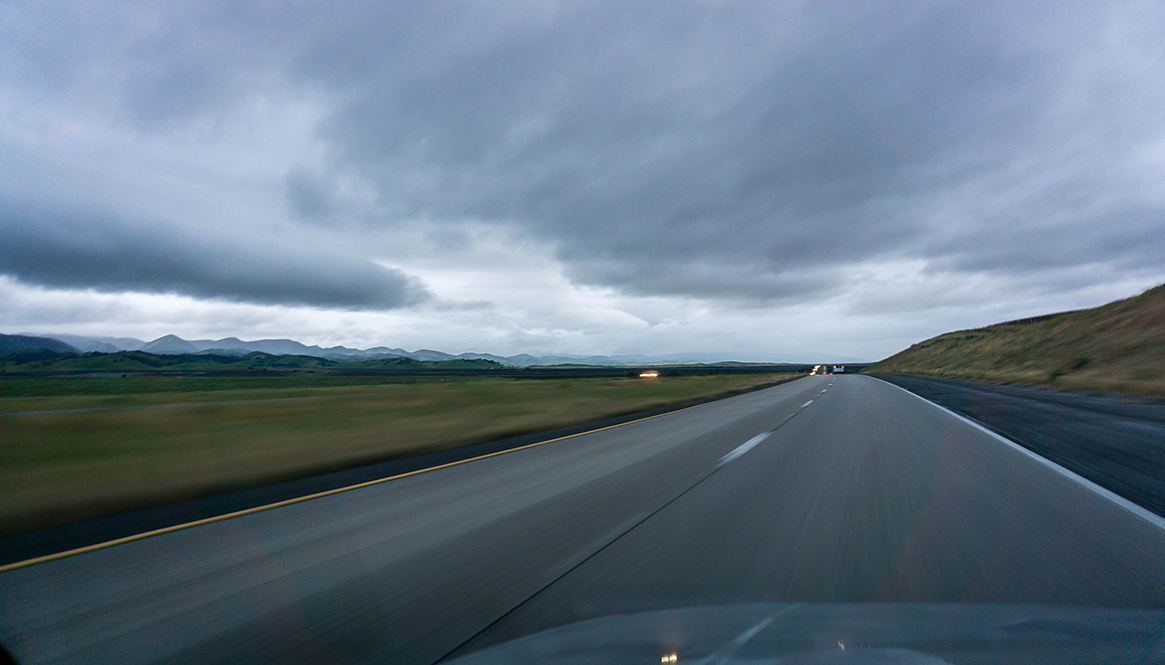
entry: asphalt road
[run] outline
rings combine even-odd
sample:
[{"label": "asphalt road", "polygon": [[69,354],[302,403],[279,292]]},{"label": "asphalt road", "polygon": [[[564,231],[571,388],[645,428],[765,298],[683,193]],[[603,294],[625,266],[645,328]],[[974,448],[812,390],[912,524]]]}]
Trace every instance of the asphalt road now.
[{"label": "asphalt road", "polygon": [[668,607],[751,602],[998,602],[1165,608],[1165,529],[972,425],[890,384],[862,376],[816,377],[680,412],[332,496],[0,573],[0,638],[19,662],[319,662],[428,663],[542,629],[598,616]]},{"label": "asphalt road", "polygon": [[945,378],[887,374],[880,377],[974,420],[1039,454],[1160,515],[1165,517],[1165,400],[1158,398],[1058,390],[1039,387]]}]

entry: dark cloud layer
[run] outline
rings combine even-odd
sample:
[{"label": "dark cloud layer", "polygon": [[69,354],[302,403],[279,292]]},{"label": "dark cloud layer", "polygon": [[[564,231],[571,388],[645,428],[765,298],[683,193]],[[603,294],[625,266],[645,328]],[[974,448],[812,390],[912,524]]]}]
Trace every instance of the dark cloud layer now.
[{"label": "dark cloud layer", "polygon": [[[404,67],[394,49],[369,54],[366,46],[390,19],[376,16],[336,26],[331,48],[301,55],[300,74],[328,85],[341,79],[349,101],[323,128],[341,167],[356,169],[378,183],[386,208],[401,217],[434,215],[502,220],[557,243],[571,275],[579,281],[612,285],[634,293],[783,299],[826,293],[837,281],[813,275],[817,268],[869,259],[913,257],[965,270],[1021,271],[1061,263],[1117,260],[1135,267],[1152,265],[1165,250],[1161,208],[1136,205],[1143,193],[1112,185],[1112,169],[1127,170],[1130,158],[1165,128],[1159,121],[1146,128],[1143,114],[1162,93],[1161,72],[1139,71],[1134,87],[1114,86],[1103,95],[1080,87],[1105,81],[1114,63],[1088,61],[1105,37],[1094,30],[1109,17],[1077,5],[1016,6],[976,3],[820,4],[817,9],[785,11],[766,5],[649,4],[567,5],[538,21],[484,26],[478,38],[461,45],[439,37],[471,31],[457,18],[412,17],[396,29],[430,36]],[[949,212],[969,186],[973,197],[1010,199],[1010,206]],[[1139,243],[1123,252],[1097,252],[1099,247],[1117,247],[1134,235]],[[1012,181],[1004,174],[1025,162],[1029,171]],[[1078,73],[1100,66],[1102,74],[1080,81]]]},{"label": "dark cloud layer", "polygon": [[328,218],[336,212],[337,205],[334,184],[322,175],[311,170],[301,167],[291,170],[286,177],[286,192],[289,208],[296,217],[309,221],[314,221]]},{"label": "dark cloud layer", "polygon": [[[317,129],[329,149],[329,173],[298,166],[284,175],[287,209],[295,219],[348,232],[354,219],[386,229],[423,220],[474,220],[553,243],[571,279],[629,292],[776,302],[826,295],[843,286],[840,268],[861,261],[916,259],[947,270],[1004,274],[1099,262],[1134,271],[1157,265],[1165,252],[1165,213],[1159,191],[1137,178],[1145,153],[1165,140],[1165,68],[1160,51],[1161,12],[1152,6],[972,1],[861,3],[504,3],[256,3],[241,11],[234,3],[132,5],[91,19],[77,12],[7,10],[17,38],[6,47],[22,84],[65,95],[104,71],[110,103],[139,131],[156,132],[227,107],[264,86],[302,88],[324,93],[332,110]],[[403,276],[321,260],[295,289],[323,283],[303,301],[363,306],[406,303]],[[240,268],[200,270],[192,265],[159,288],[222,295],[273,300],[291,297],[292,287]],[[29,258],[17,274],[40,282],[112,285],[166,280],[161,264],[144,264],[129,278],[102,249],[83,268],[34,268]],[[370,183],[378,204],[358,215],[337,203],[334,179],[341,174]],[[152,230],[134,242],[134,255],[160,252],[166,264],[181,264],[188,253],[176,238]],[[29,232],[29,242],[60,234],[48,228]]]},{"label": "dark cloud layer", "polygon": [[430,297],[422,284],[398,270],[387,269],[366,261],[355,261],[347,257],[288,247],[242,235],[206,237],[157,221],[129,221],[110,216],[6,203],[0,204],[0,274],[9,274],[27,283],[53,287],[180,294],[262,304],[299,305],[347,309],[387,309],[416,304]]}]

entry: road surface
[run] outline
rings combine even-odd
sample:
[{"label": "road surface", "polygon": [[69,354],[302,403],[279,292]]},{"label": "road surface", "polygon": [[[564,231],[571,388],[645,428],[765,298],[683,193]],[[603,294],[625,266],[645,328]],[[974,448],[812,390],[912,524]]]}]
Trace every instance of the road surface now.
[{"label": "road surface", "polygon": [[782,386],[606,430],[317,499],[0,573],[0,638],[19,662],[304,662],[429,663],[542,629],[594,617],[668,607],[751,602],[986,602],[1165,608],[1165,533],[1160,520],[1132,511],[1014,446],[895,386],[864,376],[808,377]]},{"label": "road surface", "polygon": [[892,374],[878,376],[974,420],[1045,457],[1160,515],[1165,515],[1165,399],[1114,394],[1102,394],[947,378]]}]

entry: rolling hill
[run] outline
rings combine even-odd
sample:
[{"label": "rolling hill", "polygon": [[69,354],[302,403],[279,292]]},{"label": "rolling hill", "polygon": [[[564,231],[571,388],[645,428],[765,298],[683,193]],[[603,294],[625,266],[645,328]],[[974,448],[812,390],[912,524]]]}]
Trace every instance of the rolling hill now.
[{"label": "rolling hill", "polygon": [[252,352],[242,356],[203,352],[182,354],[121,351],[114,353],[61,353],[46,349],[34,349],[0,357],[0,372],[38,373],[145,372],[164,370],[189,372],[228,371],[345,369],[350,370],[387,369],[485,370],[504,367],[499,363],[481,359],[462,359],[423,361],[400,357],[354,362],[340,362],[307,355],[275,355],[259,352]]},{"label": "rolling hill", "polygon": [[1066,388],[1159,395],[1165,395],[1165,285],[1160,285],[1137,296],[1093,308],[1002,323],[979,329],[950,332],[921,342],[868,368],[869,373],[909,373],[1050,385]]},{"label": "rolling hill", "polygon": [[[309,345],[290,339],[264,339],[247,341],[235,337],[186,340],[172,334],[150,341],[121,337],[89,337],[79,335],[34,333],[38,337],[57,339],[74,347],[73,352],[87,353],[91,352],[110,353],[139,350],[158,355],[207,354],[240,357],[256,352],[273,355],[311,356],[341,363],[377,360],[397,357],[427,362],[438,362],[460,360],[486,360],[513,367],[544,366],[571,364],[594,366],[633,366],[649,364],[708,364],[739,361],[730,353],[692,353],[653,355],[632,354],[610,355],[547,355],[537,356],[524,353],[506,357],[488,353],[468,352],[455,355],[431,349],[409,350],[382,346],[361,349],[338,346],[324,347]],[[800,364],[809,360],[840,363],[857,363],[858,359],[809,352],[802,357],[777,357],[753,360],[762,364],[777,362]]]},{"label": "rolling hill", "polygon": [[0,334],[0,356],[33,351],[47,351],[53,354],[80,354],[79,350],[73,346],[64,342],[50,338],[21,335],[12,335]]}]

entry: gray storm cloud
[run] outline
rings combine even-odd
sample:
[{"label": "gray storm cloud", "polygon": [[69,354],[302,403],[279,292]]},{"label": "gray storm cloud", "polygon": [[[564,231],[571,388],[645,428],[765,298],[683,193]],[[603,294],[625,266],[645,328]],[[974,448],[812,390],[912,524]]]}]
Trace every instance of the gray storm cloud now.
[{"label": "gray storm cloud", "polygon": [[298,305],[358,310],[395,308],[416,304],[430,298],[422,283],[402,272],[342,256],[286,247],[272,242],[244,236],[203,237],[161,222],[137,220],[132,223],[112,216],[6,203],[0,204],[0,274],[9,274],[27,283],[52,287],[179,294],[261,304]]},{"label": "gray storm cloud", "polygon": [[1152,105],[1164,102],[1165,79],[1141,58],[1160,58],[1152,38],[1125,44],[1136,69],[1093,57],[1133,17],[1081,5],[933,4],[901,3],[786,10],[744,5],[566,5],[551,16],[482,27],[473,40],[440,39],[475,32],[455,17],[411,17],[404,42],[425,44],[401,68],[402,56],[391,49],[370,54],[365,46],[389,19],[342,23],[325,47],[299,56],[299,75],[326,83],[343,79],[349,101],[322,127],[341,167],[355,168],[379,184],[383,202],[400,216],[431,215],[503,220],[556,243],[570,275],[578,281],[613,285],[633,293],[781,299],[819,295],[838,285],[819,269],[868,259],[919,258],[957,270],[1013,272],[1100,261],[1135,269],[1154,265],[1165,252],[1162,199],[1137,179],[1139,153],[1165,135]]},{"label": "gray storm cloud", "polygon": [[[1129,271],[1153,268],[1165,253],[1165,204],[1159,182],[1165,131],[1165,63],[1161,55],[1162,12],[1151,5],[1099,5],[1087,3],[562,3],[488,5],[468,3],[220,4],[148,4],[97,16],[28,7],[5,9],[17,37],[6,48],[15,65],[9,83],[116,108],[138,131],[157,133],[229,107],[263,86],[311,89],[326,95],[331,110],[315,134],[328,148],[327,172],[295,166],[282,176],[292,218],[350,234],[353,220],[337,213],[334,178],[339,173],[370,184],[379,200],[358,219],[383,230],[441,220],[486,222],[552,243],[573,281],[617,287],[627,293],[778,301],[819,296],[843,287],[829,269],[861,261],[917,259],[939,269],[1006,274],[1096,262]],[[338,260],[315,265],[305,301],[365,306],[367,297],[400,304],[405,291],[401,276]],[[53,284],[129,284],[114,260],[92,259],[85,270],[61,270]],[[292,291],[241,268],[230,274],[238,298],[252,279],[255,293]],[[165,288],[226,293],[192,268]],[[135,244],[135,252],[174,239],[151,231]],[[143,266],[139,285],[166,272]],[[108,86],[91,86],[93,72],[107,72]],[[355,284],[399,284],[361,292]],[[175,262],[186,254],[162,248]]]}]

